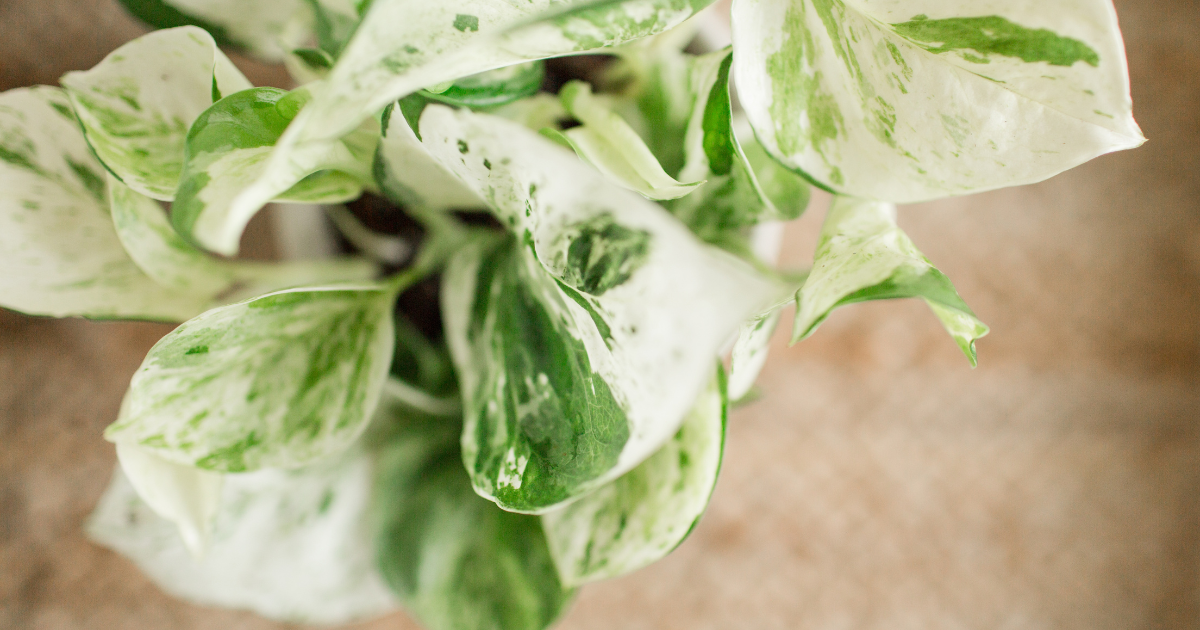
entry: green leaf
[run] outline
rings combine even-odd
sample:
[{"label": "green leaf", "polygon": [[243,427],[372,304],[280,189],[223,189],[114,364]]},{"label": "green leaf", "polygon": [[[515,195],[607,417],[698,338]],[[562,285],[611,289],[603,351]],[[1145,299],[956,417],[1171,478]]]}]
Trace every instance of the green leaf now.
[{"label": "green leaf", "polygon": [[593,96],[589,85],[579,81],[572,81],[563,87],[560,94],[564,107],[583,125],[566,130],[562,133],[577,153],[617,184],[655,200],[675,199],[690,193],[704,182],[681,183],[666,173],[654,155],[634,130],[617,114],[607,109]]},{"label": "green leaf", "polygon": [[117,443],[116,450],[121,468],[141,499],[159,516],[173,523],[178,527],[181,540],[193,558],[202,559],[207,549],[213,521],[218,511],[223,478],[221,474],[167,461],[136,445]]},{"label": "green leaf", "polygon": [[430,105],[421,117],[421,134],[431,154],[487,200],[494,214],[514,235],[498,243],[478,243],[461,251],[444,275],[442,299],[448,340],[462,383],[466,416],[463,454],[477,492],[512,511],[541,512],[595,489],[635,467],[675,434],[685,414],[711,376],[712,361],[743,320],[760,311],[773,294],[774,286],[736,258],[699,242],[658,205],[613,184],[565,150],[523,126],[490,116]]},{"label": "green leaf", "polygon": [[509,66],[465,77],[456,81],[445,90],[435,94],[427,92],[424,94],[430,99],[457,106],[477,108],[491,108],[505,105],[537,93],[541,86],[545,75],[544,63],[539,61]]},{"label": "green leaf", "polygon": [[172,228],[166,214],[157,202],[135,192],[109,175],[109,193],[112,217],[119,238],[134,262],[149,276],[163,286],[205,297],[211,301],[229,303],[286,288],[335,282],[370,280],[378,270],[367,261],[358,259],[274,262],[220,259],[207,255],[184,241]]},{"label": "green leaf", "polygon": [[573,594],[559,583],[539,518],[506,512],[476,495],[462,467],[457,442],[459,422],[417,416],[404,423],[379,455],[374,511],[379,515],[375,540],[381,571],[408,611],[430,630],[543,630],[559,616]]},{"label": "green leaf", "polygon": [[39,87],[8,91],[0,95],[0,191],[0,268],[0,305],[34,315],[167,320],[183,320],[200,312],[208,301],[203,297],[159,286],[138,268],[122,248],[109,215],[103,166],[93,157],[78,127],[67,96],[59,88]]},{"label": "green leaf", "polygon": [[397,603],[376,569],[369,525],[373,462],[366,450],[357,446],[343,454],[298,470],[268,470],[225,476],[207,553],[202,560],[196,560],[186,551],[173,524],[157,515],[137,494],[119,470],[86,525],[89,538],[130,558],[152,581],[169,594],[200,605],[249,610],[269,618],[290,623],[342,624],[395,611]]},{"label": "green leaf", "polygon": [[1128,74],[1115,12],[1110,0],[1067,0],[1051,3],[1002,3],[976,7],[948,0],[869,3],[834,0],[734,0],[733,26],[738,92],[757,135],[768,152],[793,169],[800,170],[827,189],[854,196],[905,203],[1041,181],[1103,153],[1139,146],[1144,140],[1131,115]]},{"label": "green leaf", "polygon": [[976,362],[975,341],[988,333],[988,329],[961,299],[947,277],[934,267],[896,225],[895,205],[835,196],[819,238],[812,271],[796,296],[798,305],[793,332],[793,343],[812,334],[833,309],[846,304],[878,299],[919,297],[927,303],[974,366]]},{"label": "green leaf", "polygon": [[539,59],[614,46],[673,28],[713,0],[535,0],[514,4],[475,0],[449,0],[417,3],[410,0],[375,0],[323,86],[276,145],[267,168],[232,200],[232,215],[248,215],[307,175],[321,169],[332,145],[392,102],[418,90],[493,69]]},{"label": "green leaf", "polygon": [[154,345],[132,380],[120,417],[104,434],[112,442],[135,443],[168,460],[220,472],[242,472],[267,467],[296,468],[346,448],[365,427],[377,403],[391,360],[394,342],[391,313],[393,294],[370,286],[309,288],[284,291],[209,311],[181,325]]},{"label": "green leaf", "polygon": [[[240,207],[232,202],[242,189],[264,171],[273,146],[283,133],[303,100],[276,88],[254,88],[228,96],[214,104],[197,118],[187,135],[182,179],[172,209],[172,221],[178,233],[205,249],[227,255],[236,254],[242,232],[259,207]],[[360,131],[328,146],[319,170],[278,195],[280,201],[333,203],[351,200],[362,194],[362,182],[371,180],[371,162],[377,145],[378,125],[371,118]]]},{"label": "green leaf", "polygon": [[163,29],[188,25],[198,26],[212,34],[218,44],[242,47],[267,61],[279,61],[310,36],[312,15],[308,12],[303,0],[255,0],[251,2],[244,0],[119,0],[129,12],[154,28]]},{"label": "green leaf", "polygon": [[414,132],[405,115],[391,115],[387,121],[386,131],[378,146],[375,164],[375,178],[380,188],[390,199],[407,207],[435,210],[457,210],[482,209],[487,206],[480,197],[464,185],[459,179],[431,157]]},{"label": "green leaf", "polygon": [[692,530],[705,510],[716,482],[722,458],[727,407],[723,375],[717,375],[695,403],[678,432],[651,457],[618,479],[561,509],[542,516],[542,521],[559,574],[566,585],[577,586],[587,582],[616,577],[644,567],[662,558],[680,544]]},{"label": "green leaf", "polygon": [[251,84],[218,48],[209,33],[193,25],[148,33],[117,49],[91,70],[65,74],[61,80],[69,95],[89,143],[102,162],[124,183],[140,193],[161,200],[174,199],[184,161],[184,147],[189,128],[199,115],[212,105],[214,93],[230,94],[251,88]]}]

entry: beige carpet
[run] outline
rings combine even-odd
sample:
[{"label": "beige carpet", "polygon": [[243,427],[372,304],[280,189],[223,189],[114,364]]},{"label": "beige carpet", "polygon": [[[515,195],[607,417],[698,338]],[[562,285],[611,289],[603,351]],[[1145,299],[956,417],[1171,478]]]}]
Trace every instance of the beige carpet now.
[{"label": "beige carpet", "polygon": [[[631,576],[587,588],[559,627],[563,630],[772,629],[1200,629],[1200,104],[1200,4],[1194,0],[1118,1],[1129,53],[1137,118],[1150,142],[1139,150],[1106,157],[1040,185],[901,209],[901,223],[994,331],[979,346],[981,367],[972,371],[923,305],[912,301],[869,304],[838,311],[810,340],[788,349],[782,336],[760,382],[766,397],[732,415],[725,468],[711,510],[690,540],[665,561]],[[108,481],[115,454],[100,436],[142,355],[167,328],[159,325],[45,320],[0,313],[0,629],[263,629],[284,627],[244,613],[198,608],[164,596],[121,557],[85,541],[80,525]],[[54,80],[63,70],[89,67],[118,43],[140,33],[108,0],[0,0],[0,88]],[[789,263],[804,265],[826,200],[789,232]],[[355,628],[416,628],[399,614]],[[279,82],[281,74],[259,66],[254,80]]]}]

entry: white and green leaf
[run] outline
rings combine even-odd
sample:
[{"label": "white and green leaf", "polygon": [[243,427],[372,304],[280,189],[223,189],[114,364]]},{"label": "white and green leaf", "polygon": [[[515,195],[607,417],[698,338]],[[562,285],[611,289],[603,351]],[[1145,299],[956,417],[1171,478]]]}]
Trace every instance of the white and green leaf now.
[{"label": "white and green leaf", "polygon": [[375,0],[313,101],[303,109],[274,149],[268,167],[232,201],[232,215],[247,215],[313,172],[322,169],[331,146],[390,103],[425,87],[441,85],[471,75],[524,62],[614,46],[673,28],[713,0],[533,0],[517,4],[491,2],[484,0],[444,0],[436,3],[413,0]]},{"label": "white and green leaf", "polygon": [[0,191],[0,267],[0,306],[35,315],[147,319],[173,321],[186,319],[204,310],[206,298],[158,285],[129,258],[116,234],[108,210],[104,168],[91,153],[77,125],[69,100],[59,88],[37,87],[9,91],[0,95]]},{"label": "white and green leaf", "polygon": [[461,78],[436,93],[428,89],[423,91],[424,96],[433,100],[456,106],[488,109],[502,106],[533,95],[540,90],[545,74],[545,66],[541,60],[508,66]]},{"label": "white and green leaf", "polygon": [[221,97],[253,87],[220,50],[209,33],[194,25],[149,33],[118,48],[90,71],[66,73],[62,80],[90,145],[109,170],[135,191],[159,200],[174,199],[183,165],[185,139],[194,120]]},{"label": "white and green leaf", "polygon": [[[177,231],[189,240],[208,250],[227,255],[236,254],[243,229],[261,206],[239,206],[233,202],[242,189],[264,172],[273,147],[307,97],[304,89],[290,93],[273,88],[252,88],[227,97],[214,104],[196,119],[187,136],[182,179],[172,209],[172,221]],[[378,123],[370,118],[358,131],[326,146],[317,170],[276,195],[281,202],[333,203],[351,200],[361,195],[363,183],[371,181],[371,166],[379,136]]]},{"label": "white and green leaf", "polygon": [[213,34],[219,44],[242,47],[267,61],[281,61],[291,51],[313,36],[313,17],[304,0],[140,0],[120,0],[128,11],[151,26],[162,29],[193,24]]},{"label": "white and green leaf", "polygon": [[370,538],[371,490],[374,472],[371,457],[357,446],[341,455],[298,470],[263,470],[251,473],[226,475],[212,526],[207,553],[201,560],[193,557],[182,543],[174,525],[150,508],[119,470],[88,521],[85,529],[91,539],[131,559],[150,579],[169,594],[200,605],[249,610],[269,618],[290,623],[340,624],[389,613],[398,607],[375,566],[375,552]]},{"label": "white and green leaf", "polygon": [[660,559],[678,546],[690,533],[707,507],[722,461],[727,407],[724,378],[718,374],[700,396],[675,435],[647,460],[621,477],[561,509],[542,515],[542,522],[557,569],[564,584],[576,586],[589,582],[616,577],[644,567]]},{"label": "white and green leaf", "polygon": [[1139,146],[1144,140],[1132,117],[1127,68],[1114,8],[1110,0],[1065,0],[1055,3],[928,0],[734,0],[733,35],[738,92],[757,135],[769,153],[833,191],[856,196],[905,203],[1040,181],[1101,154]]},{"label": "white and green leaf", "polygon": [[393,109],[384,117],[385,131],[379,144],[375,165],[375,178],[380,188],[389,198],[408,207],[435,210],[465,210],[486,208],[486,203],[449,171],[430,156],[426,148],[417,137],[408,119],[411,114],[414,125],[421,109],[408,113],[403,110],[415,101],[418,108],[424,108],[419,95]]},{"label": "white and green leaf", "polygon": [[782,316],[782,306],[755,317],[742,325],[730,356],[730,369],[728,381],[728,395],[730,400],[736,402],[750,394],[757,378],[765,364],[769,351],[770,340],[774,333]]},{"label": "white and green leaf", "polygon": [[713,359],[743,321],[764,308],[776,287],[737,258],[702,244],[658,205],[613,184],[564,149],[520,125],[490,116],[430,105],[421,118],[421,136],[432,155],[488,201],[493,213],[514,235],[497,243],[477,243],[463,250],[446,270],[442,298],[448,340],[462,383],[466,413],[463,456],[478,493],[513,511],[542,512],[591,491],[637,466],[674,435],[695,398],[708,381]]},{"label": "white and green leaf", "polygon": [[176,233],[163,209],[157,202],[130,189],[110,175],[108,179],[111,214],[119,238],[132,259],[148,276],[165,287],[203,297],[212,303],[230,303],[282,289],[306,285],[311,286],[337,282],[370,280],[378,270],[367,261],[355,259],[310,261],[267,262],[222,259],[211,256],[190,245]]},{"label": "white and green leaf", "polygon": [[560,584],[539,518],[507,512],[475,494],[461,464],[457,441],[461,426],[457,421],[417,416],[401,423],[378,457],[374,509],[376,516],[375,542],[379,566],[386,581],[399,596],[407,610],[429,630],[544,630],[562,613],[574,592]]},{"label": "white and green leaf", "polygon": [[978,320],[956,291],[948,278],[930,263],[896,224],[895,205],[835,196],[823,226],[816,250],[813,269],[796,295],[797,307],[793,331],[793,343],[810,335],[832,310],[842,305],[871,300],[916,297],[925,300],[974,367],[976,363],[975,341],[988,333],[988,327]]},{"label": "white and green leaf", "polygon": [[617,114],[604,106],[592,93],[589,85],[580,81],[572,81],[562,88],[560,95],[564,108],[583,124],[561,132],[577,153],[617,184],[655,200],[677,199],[688,194],[704,183],[702,179],[685,183],[678,181],[666,173],[658,160],[638,134]]},{"label": "white and green leaf", "polygon": [[104,433],[109,441],[136,444],[169,461],[221,472],[244,472],[266,467],[291,468],[302,466],[347,448],[361,434],[374,410],[390,365],[394,343],[392,316],[393,293],[382,288],[349,286],[294,289],[211,310],[181,325],[154,345],[132,380],[120,417]]},{"label": "white and green leaf", "polygon": [[165,460],[134,444],[117,443],[116,450],[121,469],[142,500],[159,516],[175,524],[183,543],[194,559],[202,559],[207,550],[212,524],[218,510],[223,482],[222,474],[176,463]]}]

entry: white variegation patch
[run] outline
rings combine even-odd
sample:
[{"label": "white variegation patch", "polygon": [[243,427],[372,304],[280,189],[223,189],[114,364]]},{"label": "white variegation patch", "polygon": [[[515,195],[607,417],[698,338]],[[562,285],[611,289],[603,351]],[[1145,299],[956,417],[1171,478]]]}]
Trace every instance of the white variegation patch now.
[{"label": "white variegation patch", "polygon": [[632,0],[594,4],[587,0],[531,0],[517,4],[472,0],[444,0],[436,3],[416,0],[375,0],[330,74],[325,89],[319,90],[278,142],[265,171],[233,200],[232,214],[252,214],[265,203],[320,167],[331,145],[388,104],[425,86],[435,86],[469,75],[532,60],[614,46],[675,27],[712,0]]},{"label": "white variegation patch", "polygon": [[918,297],[926,302],[974,366],[976,362],[975,341],[988,333],[988,329],[961,299],[948,279],[929,262],[896,224],[896,207],[891,204],[835,196],[823,226],[815,254],[813,269],[796,295],[797,307],[793,331],[793,342],[809,336],[834,308],[845,304],[877,299]]},{"label": "white variegation patch", "polygon": [[[537,258],[530,271],[549,275],[544,282],[571,283],[578,270],[571,269],[568,251],[582,224],[604,218],[624,230],[648,235],[647,256],[619,284],[591,294],[578,293],[587,308],[565,293],[542,307],[561,313],[586,349],[592,371],[606,382],[628,419],[629,436],[616,465],[598,477],[571,490],[576,496],[618,477],[652,454],[677,431],[682,419],[709,378],[713,358],[746,318],[764,310],[776,287],[737,259],[698,242],[686,229],[655,204],[613,185],[560,147],[519,125],[492,117],[430,105],[421,119],[421,134],[432,155],[486,199],[500,220],[530,245]],[[465,337],[474,293],[472,281],[444,288],[443,303],[448,336],[466,397],[477,391],[480,368]],[[473,461],[481,445],[472,443],[472,418],[468,417],[464,438],[465,461]],[[475,477],[477,491],[492,497],[488,475]],[[477,273],[470,268],[460,270],[461,277],[469,278]]]},{"label": "white variegation patch", "polygon": [[370,279],[377,271],[375,266],[364,260],[352,259],[311,261],[267,262],[222,259],[210,256],[187,243],[174,231],[163,209],[157,202],[130,189],[109,174],[108,181],[112,218],[119,238],[132,259],[149,276],[163,286],[205,298],[214,304],[235,302],[281,289],[343,281],[361,281]]},{"label": "white variegation patch", "polygon": [[67,73],[61,80],[71,100],[90,145],[109,170],[137,192],[161,200],[172,200],[178,185],[183,164],[185,140],[193,121],[214,103],[214,98],[254,87],[218,48],[209,33],[193,25],[151,32],[118,48],[90,71]]},{"label": "white variegation patch", "polygon": [[374,286],[305,288],[282,291],[207,312],[185,323],[157,342],[133,378],[119,418],[104,433],[112,442],[136,444],[167,460],[220,472],[244,472],[266,467],[296,468],[347,448],[364,429],[379,400],[393,352],[392,292]]},{"label": "white variegation patch", "polygon": [[121,469],[142,500],[159,516],[175,524],[185,547],[196,560],[201,560],[207,549],[212,523],[217,513],[223,481],[223,474],[178,464],[165,460],[136,445],[117,443],[116,450]]},{"label": "white variegation patch", "polygon": [[87,534],[93,540],[128,557],[165,592],[200,605],[250,610],[269,618],[292,623],[339,624],[388,613],[398,606],[377,571],[369,521],[373,469],[370,459],[360,447],[339,456],[295,471],[265,470],[252,473],[224,475],[224,484],[204,559],[194,559],[182,543],[171,522],[160,517],[135,491],[126,477],[119,470],[87,523]]},{"label": "white variegation patch", "polygon": [[1059,2],[980,0],[734,0],[733,35],[738,92],[757,135],[771,154],[837,192],[900,204],[1040,181],[1103,153],[1135,147],[1145,141],[1132,118],[1126,60],[1111,0],[1064,0]]},{"label": "white variegation patch", "polygon": [[770,340],[782,316],[782,307],[756,317],[743,324],[740,329],[730,357],[730,370],[728,384],[728,393],[729,399],[736,402],[749,394],[768,357]]},{"label": "white variegation patch", "polygon": [[705,510],[716,482],[722,459],[726,416],[726,403],[723,378],[717,377],[700,395],[677,433],[652,456],[621,477],[562,509],[544,514],[542,522],[560,577],[565,585],[578,586],[588,582],[617,577],[644,567],[662,558],[680,544],[692,530]]},{"label": "white variegation patch", "polygon": [[559,94],[566,110],[583,124],[562,132],[577,153],[617,184],[655,200],[675,199],[685,196],[704,183],[703,179],[683,183],[668,175],[642,139],[619,115],[603,106],[593,95],[587,83],[573,81],[564,86]]},{"label": "white variegation patch", "polygon": [[161,0],[185,13],[222,29],[229,38],[258,56],[270,61],[281,61],[294,49],[305,44],[312,36],[313,16],[306,0]]},{"label": "white variegation patch", "polygon": [[108,214],[104,167],[93,157],[77,125],[66,95],[58,88],[38,87],[8,91],[0,96],[0,228],[0,306],[35,315],[146,319],[180,321],[201,312],[208,301],[205,297],[160,286],[138,268],[121,245]]}]

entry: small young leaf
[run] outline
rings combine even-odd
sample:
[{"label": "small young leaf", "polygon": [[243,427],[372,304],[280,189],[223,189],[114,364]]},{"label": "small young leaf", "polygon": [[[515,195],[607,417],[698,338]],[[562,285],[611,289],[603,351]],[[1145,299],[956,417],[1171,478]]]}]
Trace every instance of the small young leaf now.
[{"label": "small young leaf", "polygon": [[431,154],[487,200],[494,214],[514,235],[501,243],[468,247],[451,263],[444,277],[442,299],[448,341],[461,378],[465,405],[464,457],[477,491],[511,510],[541,512],[601,486],[636,466],[675,434],[685,414],[710,377],[712,361],[740,323],[766,306],[776,288],[741,261],[699,242],[659,206],[613,184],[561,148],[525,127],[491,116],[430,105],[421,117],[421,134]]},{"label": "small young leaf", "polygon": [[730,400],[736,402],[751,392],[753,386],[767,359],[770,340],[782,316],[782,308],[777,308],[756,317],[742,325],[731,354],[730,368],[728,384],[729,389],[728,394]]},{"label": "small young leaf", "polygon": [[442,419],[421,419],[406,423],[380,454],[375,494],[375,512],[380,516],[376,531],[376,546],[381,572],[407,608],[428,630],[544,630],[560,615],[573,593],[560,584],[538,517],[505,512],[475,494],[461,464],[457,443],[459,423]]},{"label": "small young leaf", "polygon": [[121,468],[140,497],[155,513],[177,526],[184,545],[195,559],[201,560],[206,552],[212,525],[219,506],[224,475],[164,460],[137,445],[118,443],[116,449]]},{"label": "small young leaf", "polygon": [[370,493],[374,472],[371,457],[359,446],[343,454],[298,470],[268,470],[226,476],[211,533],[208,551],[202,560],[196,560],[186,551],[174,526],[146,506],[119,470],[85,526],[91,539],[128,557],[166,593],[200,605],[249,610],[269,618],[295,624],[342,624],[391,612],[398,606],[375,567],[375,553],[369,533]]},{"label": "small young leaf", "polygon": [[[244,187],[262,173],[274,145],[290,122],[299,103],[288,97],[289,93],[273,88],[253,88],[226,97],[202,113],[192,125],[187,137],[182,178],[172,209],[172,222],[179,233],[205,249],[227,255],[236,254],[243,229],[260,207],[240,208],[232,202]],[[363,182],[370,181],[371,163],[377,143],[378,130],[372,118],[363,130],[328,147],[319,170],[278,195],[280,201],[331,203],[351,200],[361,194]]]},{"label": "small young leaf", "polygon": [[1136,147],[1145,141],[1131,115],[1128,74],[1115,12],[1110,0],[1066,0],[1050,3],[965,4],[945,1],[872,3],[837,0],[734,0],[732,22],[738,92],[757,135],[769,153],[833,191],[866,198],[905,203],[1040,181],[1106,152]]},{"label": "small young leaf", "polygon": [[392,295],[385,290],[369,287],[325,287],[284,291],[209,311],[181,325],[154,345],[132,380],[120,418],[104,432],[109,441],[138,444],[165,459],[214,471],[241,472],[267,467],[296,468],[345,449],[362,432],[376,405],[391,362],[394,341],[391,315]]},{"label": "small young leaf", "polygon": [[796,296],[798,305],[793,332],[793,343],[812,334],[833,309],[846,304],[878,299],[920,297],[927,303],[974,366],[976,362],[975,341],[988,333],[988,329],[961,299],[948,279],[927,260],[896,224],[895,205],[836,196],[823,226],[816,250],[813,270]]},{"label": "small young leaf", "polygon": [[565,130],[562,134],[571,144],[577,153],[616,183],[654,200],[676,199],[690,193],[704,182],[681,183],[667,174],[654,155],[634,130],[617,114],[604,107],[592,94],[589,84],[573,80],[559,91],[564,107],[584,125]]},{"label": "small young leaf", "polygon": [[92,155],[77,125],[67,96],[58,88],[40,87],[8,91],[0,95],[0,191],[0,267],[0,305],[34,315],[145,319],[179,321],[201,312],[207,302],[207,297],[162,287],[141,271],[123,249],[108,212],[104,168]]},{"label": "small young leaf", "polygon": [[644,462],[618,479],[561,509],[542,515],[542,521],[559,574],[565,585],[576,586],[588,582],[615,577],[640,569],[660,559],[678,546],[692,530],[706,508],[716,481],[722,458],[727,407],[723,376],[717,375],[695,403],[675,436]]},{"label": "small young leaf", "polygon": [[408,207],[435,210],[465,210],[486,208],[486,204],[454,175],[432,158],[415,134],[408,121],[407,116],[394,114],[389,117],[385,133],[379,144],[375,161],[375,179],[381,190],[391,199]]},{"label": "small young leaf", "polygon": [[218,48],[210,34],[195,26],[186,26],[147,34],[117,49],[91,70],[67,74],[60,80],[71,99],[90,146],[109,170],[137,192],[163,201],[174,198],[184,160],[184,144],[190,127],[197,117],[212,105],[214,92],[227,95],[253,87]]}]

